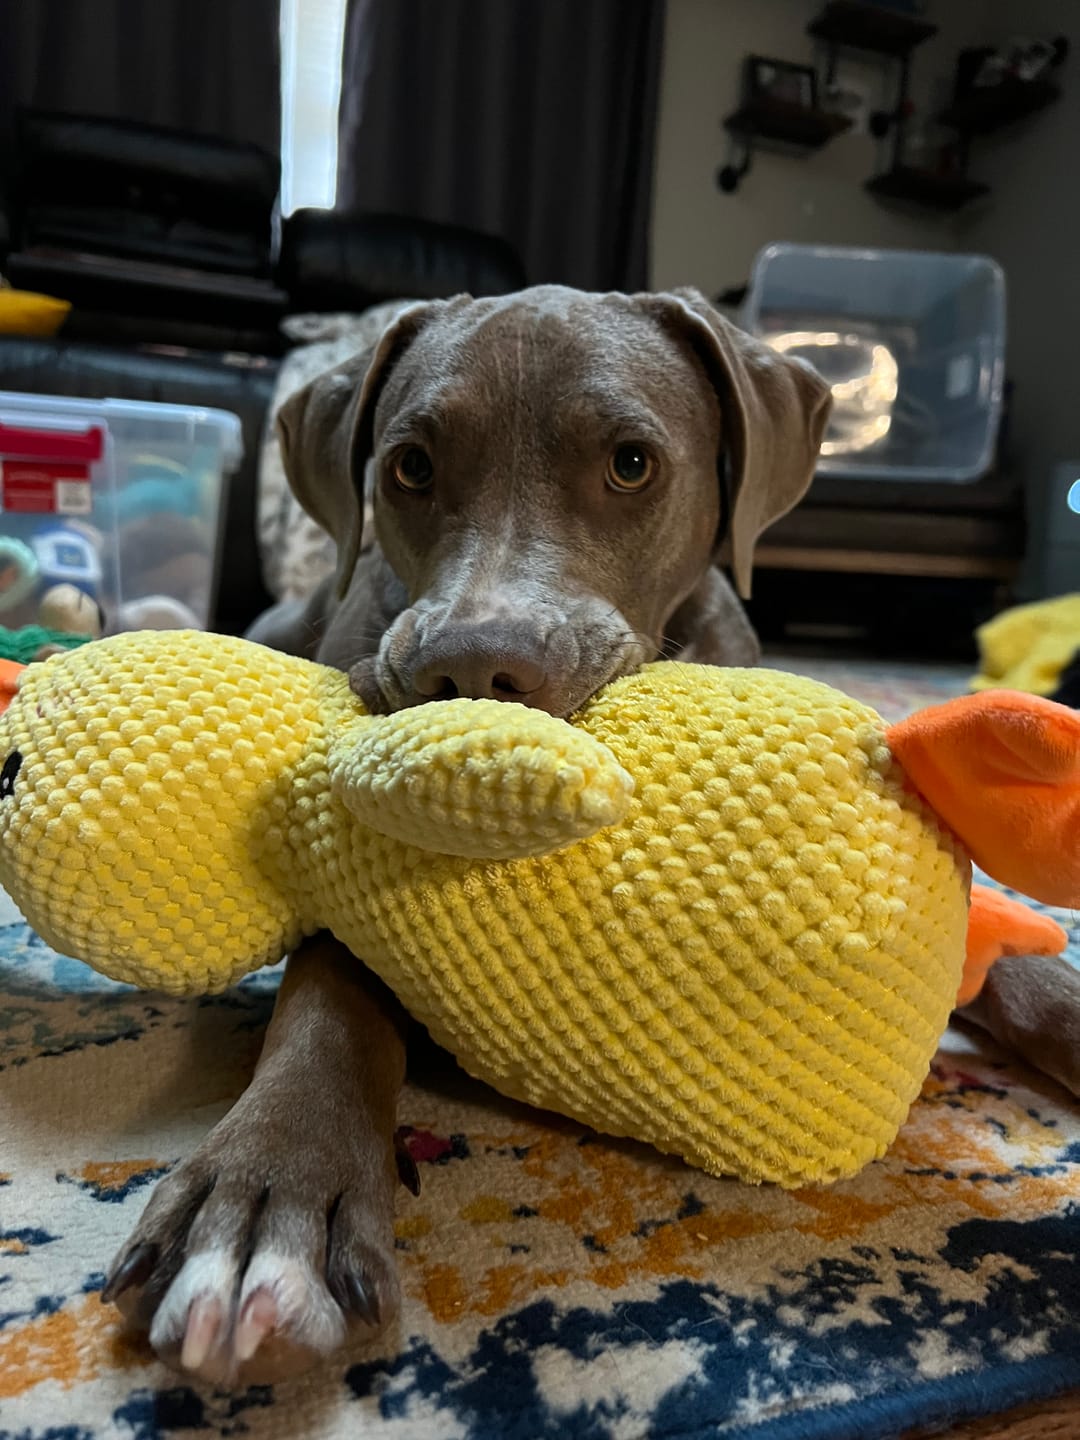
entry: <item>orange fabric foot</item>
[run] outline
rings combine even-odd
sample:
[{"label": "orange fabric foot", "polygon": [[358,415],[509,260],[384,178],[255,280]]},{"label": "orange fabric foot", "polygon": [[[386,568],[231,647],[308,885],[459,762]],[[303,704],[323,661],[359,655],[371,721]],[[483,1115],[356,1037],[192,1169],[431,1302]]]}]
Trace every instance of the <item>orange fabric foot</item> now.
[{"label": "orange fabric foot", "polygon": [[958,837],[981,868],[1001,882],[1046,904],[1080,909],[1080,713],[1039,697],[1001,689],[963,697],[922,711],[886,730],[889,747],[914,787]]},{"label": "orange fabric foot", "polygon": [[1068,942],[1067,932],[1051,918],[1033,910],[1025,904],[990,888],[976,884],[972,886],[965,964],[957,1000],[958,1005],[967,1004],[977,996],[993,963],[1007,955],[1054,955],[1063,952]]}]

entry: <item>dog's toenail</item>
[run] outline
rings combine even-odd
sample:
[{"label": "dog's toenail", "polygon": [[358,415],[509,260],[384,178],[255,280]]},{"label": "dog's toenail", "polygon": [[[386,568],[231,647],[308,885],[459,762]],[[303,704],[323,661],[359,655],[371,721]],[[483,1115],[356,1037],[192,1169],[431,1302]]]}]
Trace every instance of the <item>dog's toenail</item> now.
[{"label": "dog's toenail", "polygon": [[347,1271],[345,1277],[345,1284],[350,1306],[361,1319],[372,1326],[378,1325],[381,1317],[381,1309],[377,1293],[374,1288],[355,1272]]},{"label": "dog's toenail", "polygon": [[144,1284],[150,1277],[158,1261],[159,1247],[151,1242],[143,1242],[133,1248],[113,1270],[106,1280],[101,1292],[101,1298],[104,1303],[112,1303],[132,1286]]},{"label": "dog's toenail", "polygon": [[417,1167],[400,1134],[395,1134],[395,1153],[398,1176],[401,1183],[415,1196],[419,1195],[421,1188],[421,1181]]},{"label": "dog's toenail", "polygon": [[278,1327],[279,1319],[277,1304],[272,1294],[261,1288],[252,1293],[245,1302],[241,1311],[234,1338],[234,1351],[237,1362],[244,1363],[252,1358],[265,1338]]},{"label": "dog's toenail", "polygon": [[187,1316],[180,1361],[182,1368],[191,1371],[199,1370],[216,1341],[223,1317],[221,1304],[217,1296],[197,1296],[192,1303]]}]

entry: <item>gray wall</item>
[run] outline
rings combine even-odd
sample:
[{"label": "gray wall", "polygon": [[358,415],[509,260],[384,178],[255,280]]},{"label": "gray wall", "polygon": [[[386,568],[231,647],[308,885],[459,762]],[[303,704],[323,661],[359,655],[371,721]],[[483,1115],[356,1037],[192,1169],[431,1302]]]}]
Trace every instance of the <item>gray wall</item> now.
[{"label": "gray wall", "polygon": [[[995,200],[960,230],[961,247],[990,254],[1006,268],[1008,303],[1008,369],[1016,388],[1013,420],[1017,455],[1021,462],[1029,501],[1032,565],[1023,589],[1036,594],[1048,512],[1047,489],[1053,462],[1068,460],[1080,463],[1080,2],[1065,0],[989,0],[986,39],[999,42],[1017,29],[1017,10],[1022,10],[1024,34],[1068,34],[1074,51],[1059,75],[1063,98],[1013,134],[990,138],[979,147],[978,166],[995,184]],[[1079,572],[1072,579],[1072,588],[1080,590]]]},{"label": "gray wall", "polygon": [[[1008,297],[1008,373],[1015,386],[1014,448],[1030,499],[1033,554],[1042,548],[1048,478],[1054,461],[1080,459],[1080,0],[930,0],[926,12],[940,33],[914,52],[912,96],[920,111],[933,111],[948,97],[956,52],[966,44],[1000,42],[1017,33],[1033,36],[1069,35],[1074,51],[1057,77],[1065,93],[1061,101],[1009,133],[975,142],[971,174],[993,185],[990,199],[958,217],[900,214],[885,208],[864,191],[862,181],[888,165],[886,149],[866,134],[845,134],[806,159],[760,153],[736,194],[721,194],[713,177],[728,153],[721,118],[738,104],[742,57],[751,52],[809,62],[814,52],[804,27],[820,7],[819,0],[667,0],[652,231],[652,282],[656,288],[693,283],[710,295],[745,281],[757,250],[775,241],[966,251],[991,254],[1006,270]],[[884,103],[883,66],[872,62],[853,72]],[[1038,591],[1034,573],[1024,584],[1029,594]]]},{"label": "gray wall", "polygon": [[[745,280],[756,251],[775,240],[940,250],[956,248],[954,223],[931,216],[901,215],[882,206],[863,189],[863,181],[888,166],[887,148],[866,134],[844,134],[807,158],[755,153],[752,170],[734,195],[720,193],[713,176],[726,157],[726,135],[720,121],[738,105],[743,56],[752,53],[810,62],[815,50],[805,27],[821,7],[819,0],[668,0],[654,186],[652,279],[656,289],[690,282],[710,294]],[[920,110],[942,100],[957,50],[981,27],[986,0],[933,0],[928,13],[940,32],[914,52],[912,95]],[[845,57],[844,63],[872,93],[876,103],[892,104],[886,86],[895,84],[895,68]]]}]

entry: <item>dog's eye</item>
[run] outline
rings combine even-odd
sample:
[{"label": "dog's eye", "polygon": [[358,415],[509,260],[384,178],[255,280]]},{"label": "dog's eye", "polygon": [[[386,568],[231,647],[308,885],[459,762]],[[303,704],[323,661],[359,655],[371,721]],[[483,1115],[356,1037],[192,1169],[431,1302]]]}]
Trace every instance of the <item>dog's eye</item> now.
[{"label": "dog's eye", "polygon": [[395,459],[393,465],[394,478],[399,488],[411,493],[420,493],[430,488],[434,478],[431,460],[424,450],[416,446],[410,446],[402,451]]},{"label": "dog's eye", "polygon": [[655,463],[651,455],[643,446],[633,443],[625,443],[616,448],[608,461],[607,482],[611,488],[621,492],[640,491],[650,482],[655,470]]}]

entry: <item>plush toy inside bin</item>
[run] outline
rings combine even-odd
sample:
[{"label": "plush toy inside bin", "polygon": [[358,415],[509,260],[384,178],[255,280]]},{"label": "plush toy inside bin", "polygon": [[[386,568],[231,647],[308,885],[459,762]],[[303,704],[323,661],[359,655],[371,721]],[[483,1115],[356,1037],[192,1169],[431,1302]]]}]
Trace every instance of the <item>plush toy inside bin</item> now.
[{"label": "plush toy inside bin", "polygon": [[0,392],[0,625],[10,631],[37,624],[79,630],[79,614],[93,608],[105,630],[170,625],[204,629],[211,622],[217,578],[219,541],[225,484],[243,454],[238,417],[222,411],[111,400],[88,401]]}]

